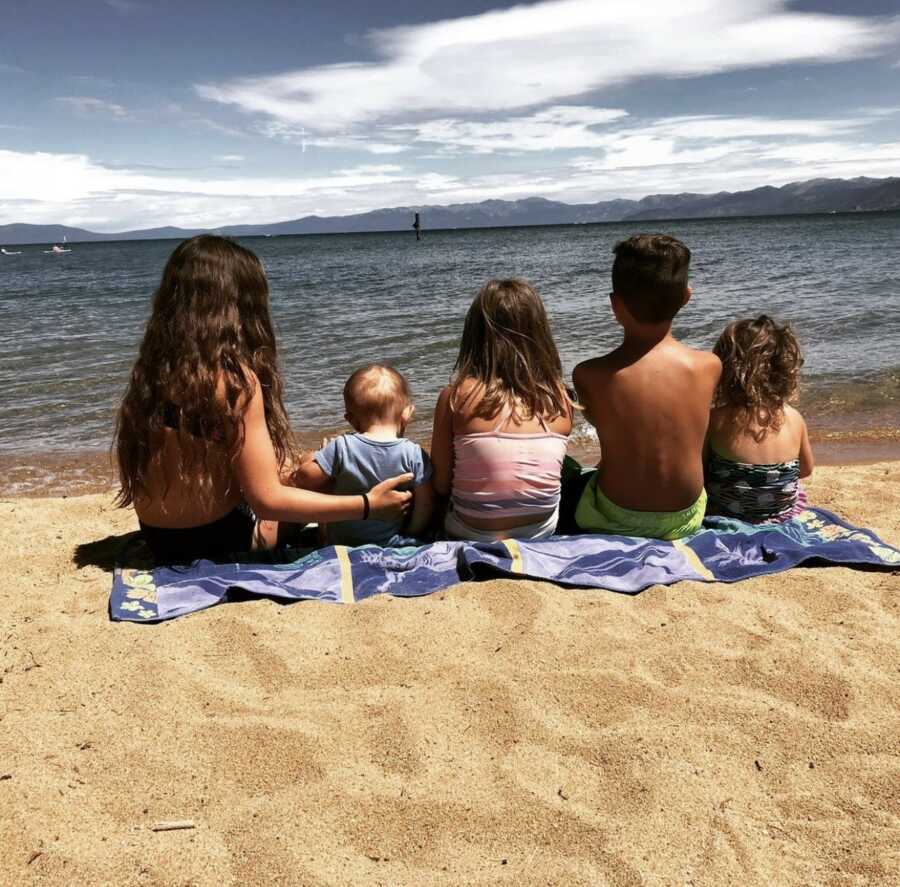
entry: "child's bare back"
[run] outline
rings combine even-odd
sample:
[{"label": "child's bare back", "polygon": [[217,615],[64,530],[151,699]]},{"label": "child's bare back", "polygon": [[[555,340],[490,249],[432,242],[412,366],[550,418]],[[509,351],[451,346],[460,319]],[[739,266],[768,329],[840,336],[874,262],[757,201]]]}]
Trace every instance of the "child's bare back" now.
[{"label": "child's bare back", "polygon": [[596,482],[607,497],[621,507],[642,511],[676,511],[688,507],[699,497],[704,484],[702,454],[709,413],[709,408],[720,372],[720,362],[714,355],[686,347],[669,335],[655,344],[626,342],[610,354],[580,364],[574,372],[575,385],[589,421],[597,428],[602,457]]}]

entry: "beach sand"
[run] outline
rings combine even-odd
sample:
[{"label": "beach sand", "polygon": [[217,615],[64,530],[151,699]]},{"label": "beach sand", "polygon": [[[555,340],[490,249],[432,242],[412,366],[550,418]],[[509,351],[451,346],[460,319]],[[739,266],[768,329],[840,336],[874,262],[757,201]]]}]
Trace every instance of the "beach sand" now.
[{"label": "beach sand", "polygon": [[[159,626],[111,624],[106,617],[110,575],[102,566],[73,564],[74,547],[135,529],[133,515],[112,508],[108,494],[75,498],[0,500],[0,625],[3,639],[0,697],[0,883],[5,884],[602,885],[897,884],[900,875],[900,574],[814,567],[730,586],[684,583],[630,597],[518,580],[459,585],[430,597],[408,600],[377,599],[354,606],[252,602],[225,606]],[[810,486],[811,500],[900,544],[900,462],[819,470]],[[154,832],[149,827],[160,820],[194,820],[193,830]],[[93,546],[98,563],[115,546]]]}]

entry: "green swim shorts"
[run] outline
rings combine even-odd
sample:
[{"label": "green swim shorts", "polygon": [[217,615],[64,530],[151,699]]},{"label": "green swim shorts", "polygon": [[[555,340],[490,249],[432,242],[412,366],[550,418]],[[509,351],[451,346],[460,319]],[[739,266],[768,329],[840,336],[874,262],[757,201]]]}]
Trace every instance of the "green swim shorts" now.
[{"label": "green swim shorts", "polygon": [[575,517],[578,527],[583,531],[626,536],[674,540],[694,534],[700,530],[705,515],[707,495],[705,487],[696,502],[687,508],[673,512],[660,512],[638,511],[623,508],[610,501],[597,486],[596,473],[584,490],[577,507]]}]

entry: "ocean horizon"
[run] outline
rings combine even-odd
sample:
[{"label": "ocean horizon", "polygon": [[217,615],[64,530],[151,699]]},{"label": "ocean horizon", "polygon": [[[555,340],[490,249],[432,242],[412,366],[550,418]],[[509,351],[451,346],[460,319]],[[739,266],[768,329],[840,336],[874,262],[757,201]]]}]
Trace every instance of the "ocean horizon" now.
[{"label": "ocean horizon", "polygon": [[[464,225],[429,228],[424,220],[421,229],[423,235],[455,231],[490,231],[541,228],[604,227],[641,226],[644,231],[648,226],[677,224],[683,222],[747,221],[753,220],[877,215],[882,214],[900,214],[900,208],[875,208],[871,209],[856,209],[746,213],[731,215],[695,215],[673,216],[662,215],[657,218],[588,221],[528,222],[508,224]],[[103,243],[108,244],[139,242],[143,243],[160,242],[178,243],[190,236],[206,233],[243,241],[298,237],[304,238],[402,234],[415,240],[412,222],[386,229],[273,233],[232,233],[228,229],[236,226],[232,224],[206,228],[180,228],[176,226],[161,226],[157,228],[142,228],[118,232],[106,232],[84,229],[59,223],[40,225],[28,223],[12,223],[8,227],[57,228],[84,232],[109,238],[102,240],[68,240],[66,245]],[[0,247],[18,250],[31,247],[42,248],[63,243],[62,238],[49,237],[45,240],[0,242]],[[177,235],[153,237],[117,236],[169,229],[180,231]],[[412,219],[417,212],[413,206],[380,210],[384,212],[404,211]],[[266,227],[290,222],[250,223],[236,227]],[[451,207],[424,206],[418,212],[424,216],[427,209],[446,209]],[[333,218],[353,219],[358,217],[352,214]],[[715,195],[701,194],[706,198]]]}]

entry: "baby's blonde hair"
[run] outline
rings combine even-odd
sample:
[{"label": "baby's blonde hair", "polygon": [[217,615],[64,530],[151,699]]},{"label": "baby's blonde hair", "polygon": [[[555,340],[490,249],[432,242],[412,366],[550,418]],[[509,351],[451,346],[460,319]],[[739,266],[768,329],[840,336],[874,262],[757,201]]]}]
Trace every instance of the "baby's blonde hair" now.
[{"label": "baby's blonde hair", "polygon": [[391,366],[378,364],[370,364],[354,371],[345,384],[343,391],[345,408],[358,422],[369,423],[380,421],[400,421],[403,411],[409,406],[411,398],[408,384],[404,376]]}]

